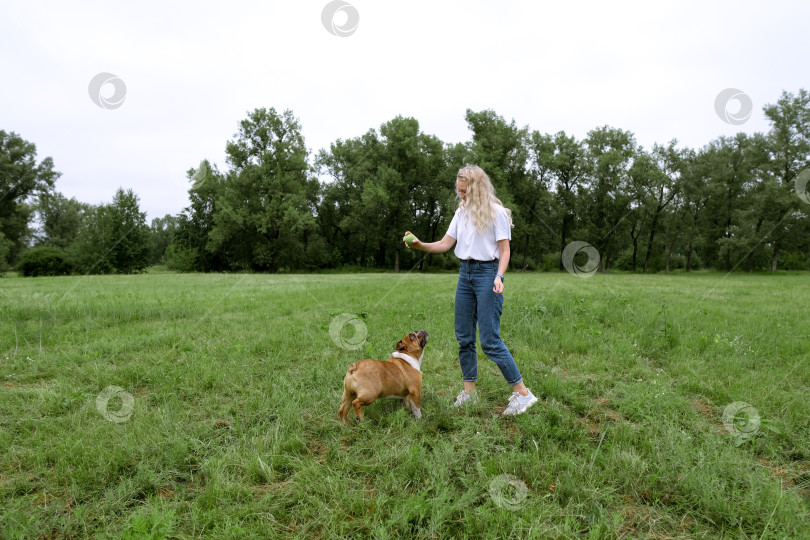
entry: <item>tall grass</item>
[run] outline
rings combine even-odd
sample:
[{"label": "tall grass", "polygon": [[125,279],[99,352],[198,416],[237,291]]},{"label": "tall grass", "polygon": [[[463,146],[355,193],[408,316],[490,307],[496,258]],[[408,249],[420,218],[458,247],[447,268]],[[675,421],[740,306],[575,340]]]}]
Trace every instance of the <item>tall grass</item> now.
[{"label": "tall grass", "polygon": [[[461,386],[453,324],[454,274],[273,275],[183,275],[162,273],[133,276],[0,279],[0,532],[1,537],[222,538],[580,538],[810,538],[810,378],[808,329],[810,292],[807,273],[775,275],[597,275],[585,280],[565,274],[509,274],[501,332],[539,403],[520,417],[501,417],[511,391],[494,365],[479,353],[479,403],[458,411],[451,405]],[[346,366],[358,358],[386,359],[401,336],[423,328],[431,333],[424,360],[423,419],[418,421],[395,401],[383,400],[365,408],[366,421],[342,425],[336,418]],[[135,406],[121,422],[108,420],[96,405],[99,394],[110,385],[124,389],[107,403],[109,411],[123,410],[128,394]],[[722,413],[739,401],[756,413],[729,423]],[[333,322],[345,313],[354,321],[338,329]]]}]

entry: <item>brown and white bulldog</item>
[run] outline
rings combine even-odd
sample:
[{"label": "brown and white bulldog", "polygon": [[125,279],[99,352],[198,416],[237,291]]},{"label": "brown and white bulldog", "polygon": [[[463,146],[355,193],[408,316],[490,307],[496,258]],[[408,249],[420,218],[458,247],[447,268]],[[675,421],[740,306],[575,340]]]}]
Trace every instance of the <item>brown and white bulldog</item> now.
[{"label": "brown and white bulldog", "polygon": [[346,420],[349,410],[353,405],[358,421],[363,418],[362,406],[368,405],[380,398],[394,398],[403,399],[403,405],[413,413],[417,418],[421,418],[421,385],[422,381],[421,364],[424,352],[429,336],[426,330],[409,333],[396,344],[396,350],[387,361],[368,359],[360,360],[350,365],[344,379],[344,394],[338,413],[340,420]]}]

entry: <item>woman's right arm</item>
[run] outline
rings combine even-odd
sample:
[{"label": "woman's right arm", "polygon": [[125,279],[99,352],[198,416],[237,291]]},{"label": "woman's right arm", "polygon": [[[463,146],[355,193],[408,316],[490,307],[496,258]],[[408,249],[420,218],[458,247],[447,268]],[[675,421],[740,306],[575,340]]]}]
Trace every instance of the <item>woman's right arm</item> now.
[{"label": "woman's right arm", "polygon": [[[409,248],[418,249],[430,253],[443,253],[452,248],[456,241],[456,239],[446,234],[440,242],[424,243],[415,238],[412,244],[406,244]],[[406,232],[405,236],[412,233]]]}]

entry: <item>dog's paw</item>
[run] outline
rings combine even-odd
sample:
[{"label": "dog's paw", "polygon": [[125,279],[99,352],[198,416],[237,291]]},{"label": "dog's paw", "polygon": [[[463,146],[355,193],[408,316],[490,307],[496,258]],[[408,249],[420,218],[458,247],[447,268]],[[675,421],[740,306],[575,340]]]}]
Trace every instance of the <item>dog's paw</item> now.
[{"label": "dog's paw", "polygon": [[414,416],[418,419],[421,419],[422,415],[421,410],[418,408],[414,408],[413,412]]}]

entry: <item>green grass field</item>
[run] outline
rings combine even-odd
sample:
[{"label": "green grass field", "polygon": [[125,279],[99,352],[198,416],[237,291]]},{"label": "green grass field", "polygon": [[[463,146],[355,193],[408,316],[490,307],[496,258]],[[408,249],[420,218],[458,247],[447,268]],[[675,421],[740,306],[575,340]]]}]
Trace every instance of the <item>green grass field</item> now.
[{"label": "green grass field", "polygon": [[[510,391],[494,364],[479,354],[479,404],[459,411],[451,405],[461,386],[453,324],[455,274],[247,275],[149,273],[144,275],[47,278],[0,277],[0,537],[22,538],[810,538],[810,274],[750,275],[597,275],[585,280],[565,273],[508,274],[502,332],[529,387],[541,400],[523,416],[501,417]],[[367,406],[363,423],[340,424],[336,418],[346,366],[358,358],[387,359],[398,339],[419,328],[432,334],[424,356],[423,419],[417,420],[394,399]]]}]

